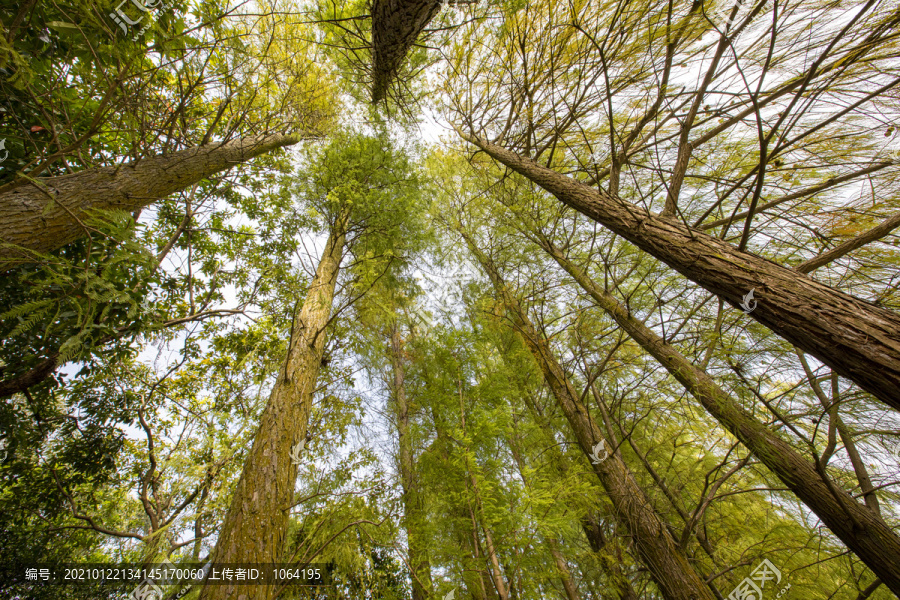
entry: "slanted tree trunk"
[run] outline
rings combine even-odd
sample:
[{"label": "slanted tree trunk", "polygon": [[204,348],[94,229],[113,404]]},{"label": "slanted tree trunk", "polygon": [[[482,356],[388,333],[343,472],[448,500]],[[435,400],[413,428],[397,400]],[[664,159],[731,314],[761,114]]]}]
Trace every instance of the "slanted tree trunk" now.
[{"label": "slanted tree trunk", "polygon": [[[712,592],[689,563],[686,555],[677,544],[619,454],[615,451],[596,464],[592,460],[593,469],[614,506],[616,519],[620,521],[632,537],[640,559],[645,564],[664,597],[670,600],[714,600]],[[590,456],[595,446],[605,439],[601,429],[592,418],[551,351],[546,340],[532,323],[518,302],[508,290],[504,281],[492,261],[463,233],[469,247],[491,279],[499,297],[510,312],[513,322],[539,366],[550,389],[571,426],[579,445],[586,456]],[[605,452],[611,452],[611,447],[607,446]]]},{"label": "slanted tree trunk", "polygon": [[900,595],[900,537],[873,511],[853,498],[833,482],[824,471],[797,453],[789,444],[773,433],[736,402],[703,370],[693,364],[648,327],[632,316],[617,299],[594,282],[572,262],[542,232],[534,232],[537,241],[623,330],[672,374],[722,426],[743,443],[758,460],[764,464],[803,502],[895,593]]},{"label": "slanted tree trunk", "polygon": [[439,11],[442,4],[441,0],[374,0],[372,10],[373,78],[372,101],[377,104],[384,98],[406,55],[428,23]]},{"label": "slanted tree trunk", "polygon": [[[568,600],[579,600],[580,596],[564,556],[559,549],[559,540],[554,537],[546,536],[545,542],[550,553],[554,560],[562,586]],[[526,474],[527,470],[518,441],[515,435],[510,435],[506,440],[516,464],[519,475],[526,489],[531,493],[532,489],[531,482]],[[558,459],[560,472],[565,474],[565,469],[559,449],[554,445],[550,445],[551,459]],[[539,423],[542,429],[546,428],[544,423]],[[512,429],[516,430],[515,423]]]},{"label": "slanted tree trunk", "polygon": [[[329,320],[343,250],[350,211],[346,204],[333,224],[322,256],[299,314],[295,314],[287,357],[272,390],[251,449],[244,463],[242,472],[219,534],[213,557],[213,563],[275,563],[281,561],[290,509],[293,503],[297,469],[291,457],[294,448],[306,438],[314,391],[325,345],[325,328]],[[210,585],[202,588],[200,600],[271,600],[275,586]]]},{"label": "slanted tree trunk", "polygon": [[609,551],[609,545],[603,532],[601,523],[598,515],[592,512],[581,519],[581,525],[590,546],[601,562],[601,566],[607,573],[611,583],[620,600],[640,600],[630,582],[621,569],[620,562],[616,561]]},{"label": "slanted tree trunk", "polygon": [[54,250],[89,234],[89,229],[84,223],[91,209],[116,209],[131,212],[147,206],[207,177],[277,148],[298,143],[299,137],[271,134],[237,139],[222,143],[214,143],[144,159],[118,166],[89,169],[72,174],[24,181],[9,191],[0,194],[0,272],[17,264],[35,261],[31,251],[44,252]]},{"label": "slanted tree trunk", "polygon": [[581,597],[578,591],[566,561],[559,549],[558,541],[552,538],[548,538],[546,542],[556,565],[567,600],[580,600]]},{"label": "slanted tree trunk", "polygon": [[[465,468],[473,494],[474,501],[480,520],[488,557],[490,561],[492,578],[499,600],[509,600],[509,593],[502,572],[492,533],[487,521],[476,477],[469,462],[469,446],[463,446]],[[461,419],[463,436],[466,437],[466,425],[462,385],[462,380],[458,381]],[[475,516],[473,509],[469,508],[474,522]]]},{"label": "slanted tree trunk", "polygon": [[[621,562],[613,560],[601,527],[598,513],[592,511],[581,518],[582,526],[591,548],[597,556],[601,568],[605,574],[609,585],[613,589],[619,600],[638,600],[638,597],[621,567]],[[524,402],[532,417],[548,438],[549,443],[546,449],[550,463],[554,465],[564,479],[568,475],[570,467],[567,459],[560,450],[552,436],[553,428],[549,420],[543,413],[530,394],[519,385],[519,390]],[[503,348],[497,347],[504,361],[509,366],[507,356]],[[519,469],[524,482],[525,476],[520,463]],[[518,453],[514,451],[513,456],[519,464]]]},{"label": "slanted tree trunk", "polygon": [[410,432],[409,407],[407,399],[403,358],[403,343],[396,322],[391,326],[390,345],[390,357],[393,379],[390,388],[396,407],[400,475],[403,492],[404,518],[408,542],[408,559],[412,577],[413,600],[425,600],[430,597],[432,585],[430,563],[427,550],[426,537],[422,532],[425,521],[424,506],[419,487],[415,461]]},{"label": "slanted tree trunk", "polygon": [[728,243],[690,228],[676,220],[658,216],[603,191],[599,191],[483,139],[460,133],[463,137],[495,159],[551,193],[564,203],[610,229],[714,294],[737,306],[751,290],[758,303],[749,315],[788,341],[815,357],[895,409],[900,410],[900,315],[834,289],[766,259],[736,249]]}]

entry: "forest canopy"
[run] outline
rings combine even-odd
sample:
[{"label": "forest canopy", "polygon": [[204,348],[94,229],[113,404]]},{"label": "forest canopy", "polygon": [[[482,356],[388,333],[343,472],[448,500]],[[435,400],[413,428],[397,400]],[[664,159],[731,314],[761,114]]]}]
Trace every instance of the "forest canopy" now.
[{"label": "forest canopy", "polygon": [[[0,599],[143,600],[551,600],[885,600],[900,596],[900,9],[896,1],[412,0],[124,0],[23,1],[0,9]],[[68,568],[88,574],[77,583],[57,581]]]}]

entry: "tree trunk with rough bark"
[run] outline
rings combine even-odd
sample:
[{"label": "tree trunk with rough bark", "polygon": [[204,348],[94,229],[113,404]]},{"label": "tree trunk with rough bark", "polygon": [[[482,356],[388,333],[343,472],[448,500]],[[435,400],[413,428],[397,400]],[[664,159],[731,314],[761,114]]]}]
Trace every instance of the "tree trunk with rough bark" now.
[{"label": "tree trunk with rough bark", "polygon": [[[487,521],[476,477],[469,462],[470,449],[467,445],[463,447],[465,468],[475,503],[474,509],[470,506],[474,527],[475,519],[475,509],[477,509],[485,542],[488,557],[490,561],[492,579],[495,590],[500,600],[509,600],[509,593],[502,572],[492,533]],[[465,410],[461,379],[458,383],[461,421],[463,436],[466,437],[466,427]],[[477,529],[476,531],[476,543],[477,541]]]},{"label": "tree trunk with rough bark", "polygon": [[[637,596],[621,567],[621,562],[613,560],[603,533],[599,517],[596,512],[592,511],[581,519],[582,526],[591,548],[596,555],[610,587],[617,596],[617,600],[638,600]],[[570,468],[567,460],[560,450],[552,436],[553,429],[549,421],[532,398],[520,385],[519,388],[524,402],[532,417],[548,437],[549,443],[546,450],[549,455],[549,461],[554,465],[564,479],[567,476]],[[503,348],[497,347],[504,361],[510,366]],[[524,471],[520,464],[519,469],[524,481]],[[513,452],[513,456],[518,462],[517,453]]]},{"label": "tree trunk with rough bark", "polygon": [[601,567],[609,574],[611,584],[614,588],[619,600],[640,600],[628,579],[622,571],[620,565],[609,552],[609,544],[603,532],[600,520],[596,513],[592,513],[581,519],[581,525],[590,546],[597,555],[601,563]]},{"label": "tree trunk with rough bark", "polygon": [[372,101],[377,104],[384,98],[392,81],[396,76],[401,64],[418,37],[430,21],[439,11],[442,4],[441,0],[374,0],[372,10],[373,78]]},{"label": "tree trunk with rough bark", "polygon": [[[290,509],[293,503],[297,468],[291,454],[298,455],[305,443],[316,383],[325,345],[325,327],[329,321],[350,212],[349,206],[345,205],[334,223],[314,277],[299,314],[295,314],[287,357],[269,397],[252,447],[244,463],[242,472],[219,534],[213,557],[213,563],[276,563],[281,561]],[[271,600],[275,586],[210,585],[203,588],[199,598],[203,600]]]},{"label": "tree trunk with rough bark", "polygon": [[836,486],[822,471],[795,451],[789,444],[773,433],[736,402],[703,370],[693,364],[648,327],[628,313],[627,309],[613,296],[598,285],[574,264],[541,232],[534,232],[540,245],[594,300],[623,330],[672,374],[720,424],[746,446],[755,457],[766,466],[803,502],[895,593],[900,595],[900,537],[873,511]]},{"label": "tree trunk with rough bark", "polygon": [[[592,460],[593,469],[615,508],[615,515],[632,537],[640,559],[647,566],[651,576],[667,600],[714,600],[712,592],[690,564],[686,555],[671,536],[664,522],[655,511],[643,491],[618,453],[610,453],[611,448],[606,447],[607,456],[599,462]],[[532,323],[518,302],[507,289],[504,281],[490,259],[464,235],[470,249],[489,276],[506,308],[510,311],[514,323],[539,366],[550,389],[567,419],[583,452],[590,457],[599,443],[606,440],[601,429],[592,418],[551,351],[547,342]]]},{"label": "tree trunk with rough bark", "polygon": [[91,229],[84,223],[91,209],[119,210],[134,212],[214,174],[281,147],[298,143],[299,137],[271,134],[237,139],[222,143],[208,144],[113,167],[100,167],[66,175],[23,181],[12,189],[0,195],[0,272],[20,263],[35,262],[34,252],[52,251],[89,234]]},{"label": "tree trunk with rough bark", "polygon": [[408,558],[412,581],[413,600],[425,600],[430,597],[432,586],[430,561],[427,552],[426,537],[420,532],[426,519],[416,471],[416,466],[410,433],[409,406],[407,399],[403,358],[403,343],[396,322],[391,326],[390,345],[390,356],[393,379],[390,388],[396,407],[400,475],[403,492],[404,518],[408,542]]},{"label": "tree trunk with rough bark", "polygon": [[608,228],[734,306],[738,306],[752,290],[758,305],[748,314],[794,345],[815,357],[895,409],[900,410],[900,315],[834,289],[764,258],[737,249],[723,241],[688,227],[676,220],[658,216],[603,191],[599,191],[492,143],[460,132],[463,137],[495,159],[551,193],[564,203]]},{"label": "tree trunk with rough bark", "polygon": [[566,596],[567,600],[580,600],[581,597],[578,591],[565,558],[560,551],[558,541],[552,538],[548,538],[546,542],[549,550],[554,559]]}]

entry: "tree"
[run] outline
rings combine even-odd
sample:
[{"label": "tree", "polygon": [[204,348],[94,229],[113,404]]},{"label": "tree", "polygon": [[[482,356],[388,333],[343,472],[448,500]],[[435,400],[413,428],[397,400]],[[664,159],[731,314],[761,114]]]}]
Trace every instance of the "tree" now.
[{"label": "tree", "polygon": [[[880,189],[872,196],[891,198],[895,186],[884,140],[896,131],[876,117],[883,111],[894,114],[890,96],[899,79],[894,68],[870,82],[860,75],[875,64],[887,66],[892,45],[888,31],[900,16],[894,9],[863,2],[847,8],[847,20],[842,26],[799,4],[783,12],[765,4],[735,6],[729,18],[701,4],[632,3],[627,10],[609,10],[593,4],[569,5],[541,2],[511,10],[504,27],[465,36],[447,53],[448,114],[475,145],[514,170],[521,171],[566,202],[736,307],[753,290],[757,305],[749,315],[897,409],[897,316],[881,306],[894,294],[888,273],[875,266],[876,289],[851,296],[819,282],[827,276],[820,270],[815,281],[781,265],[819,245],[815,233],[795,224],[799,214],[832,232],[846,231],[833,221],[850,220],[856,210],[843,201],[840,186],[866,178]],[[737,213],[746,206],[742,232],[728,240],[728,226],[737,219],[720,220],[719,240],[695,231],[714,213]],[[760,212],[770,196],[782,196],[797,208],[763,219]],[[866,80],[865,94],[852,99],[839,90],[841,81],[851,86]],[[868,125],[849,133],[840,123],[851,116]],[[821,99],[834,94],[838,108],[819,112]],[[822,24],[814,38],[803,37],[810,23]],[[682,89],[670,83],[683,75],[693,82]],[[877,212],[897,212],[889,200]],[[802,58],[787,48],[806,48]],[[833,238],[822,232],[825,245]]]},{"label": "tree", "polygon": [[299,137],[271,134],[202,146],[115,167],[103,167],[52,178],[30,179],[0,196],[2,226],[0,232],[3,243],[0,253],[0,269],[7,269],[16,264],[40,260],[40,253],[57,249],[91,233],[84,221],[94,211],[138,211],[155,202],[217,173],[272,150],[299,142]]},{"label": "tree", "polygon": [[379,0],[372,3],[372,102],[377,103],[383,100],[391,83],[396,77],[401,64],[412,46],[429,22],[438,12],[442,6],[442,0]]},{"label": "tree", "polygon": [[[293,503],[297,464],[292,458],[292,449],[301,448],[306,438],[318,373],[322,363],[327,327],[332,318],[332,309],[341,263],[349,248],[364,258],[356,267],[363,286],[370,285],[379,277],[379,262],[385,265],[402,256],[402,245],[385,242],[407,233],[403,228],[413,224],[401,220],[413,211],[415,179],[403,158],[384,145],[385,139],[357,137],[336,138],[320,154],[299,189],[323,214],[329,234],[316,271],[301,307],[295,314],[286,358],[261,417],[258,431],[245,463],[217,541],[213,562],[275,563],[280,561],[284,548],[289,509]],[[236,590],[226,586],[204,586],[200,597],[205,600],[232,597]],[[254,598],[270,598],[275,590],[270,586],[259,586],[253,589]]]},{"label": "tree", "polygon": [[[702,578],[694,570],[667,531],[664,523],[655,512],[620,456],[613,453],[607,460],[594,461],[594,470],[609,495],[617,514],[633,537],[642,561],[647,565],[653,578],[666,598],[714,598]],[[469,233],[461,229],[459,233],[465,237],[471,252],[476,256],[491,279],[503,304],[510,310],[514,325],[523,337],[539,365],[547,382],[565,414],[585,455],[595,457],[600,443],[614,443],[590,417],[564,372],[552,355],[546,341],[537,331],[520,306],[519,301],[511,295],[505,282],[489,257],[476,246]]]},{"label": "tree", "polygon": [[[793,450],[790,446],[769,430],[736,402],[702,369],[694,365],[636,318],[611,294],[605,291],[567,258],[542,231],[532,230],[536,243],[544,250],[645,350],[655,358],[700,401],[706,410],[780,478],[782,482],[822,519],[830,529],[872,569],[887,586],[897,592],[900,587],[891,565],[895,560],[886,558],[886,554],[900,551],[900,539],[876,511],[864,506],[836,485],[824,471],[824,462],[819,458],[812,464]],[[845,435],[849,448],[853,448],[852,439]]]},{"label": "tree", "polygon": [[710,291],[737,307],[749,297],[758,298],[756,308],[748,314],[803,350],[811,354],[894,408],[900,410],[900,337],[900,315],[845,294],[770,261],[747,252],[667,218],[652,214],[605,192],[599,191],[472,135],[463,136],[499,161],[533,181],[573,208],[602,224]]}]

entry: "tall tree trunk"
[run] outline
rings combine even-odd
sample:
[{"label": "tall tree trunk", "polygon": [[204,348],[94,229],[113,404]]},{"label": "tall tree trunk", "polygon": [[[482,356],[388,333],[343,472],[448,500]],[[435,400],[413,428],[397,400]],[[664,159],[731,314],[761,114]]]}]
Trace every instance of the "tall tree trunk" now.
[{"label": "tall tree trunk", "polygon": [[617,323],[620,327],[646,351],[660,362],[703,406],[720,424],[740,441],[828,526],[891,590],[900,595],[900,537],[873,511],[836,486],[823,470],[801,456],[789,444],[773,433],[736,402],[703,370],[693,364],[648,327],[628,313],[618,300],[594,282],[567,258],[543,233],[535,232],[536,240]]},{"label": "tall tree trunk", "polygon": [[[559,540],[546,534],[545,538],[547,547],[554,560],[562,586],[568,600],[579,600],[580,596],[565,559],[559,548]],[[533,492],[531,482],[528,477],[524,458],[517,438],[515,434],[508,436],[507,441],[518,470],[522,482],[529,494]],[[559,450],[555,445],[550,445],[551,460],[559,460],[558,468],[564,475],[566,468],[562,460]],[[545,423],[539,422],[540,429],[545,430]],[[517,428],[514,420],[513,431]]]},{"label": "tall tree trunk", "polygon": [[[615,591],[619,600],[638,600],[638,597],[621,567],[621,561],[613,560],[608,550],[607,541],[602,531],[598,513],[592,511],[581,518],[582,526],[591,548],[597,556],[601,568],[604,572],[610,585]],[[570,467],[567,460],[552,437],[554,428],[530,395],[519,385],[522,398],[532,417],[547,437],[550,442],[546,450],[549,455],[549,460],[564,478],[568,475]],[[510,366],[503,348],[497,348],[505,363]],[[524,482],[524,471],[520,464],[519,469]],[[519,463],[518,453],[514,451],[513,455]]]},{"label": "tall tree trunk", "polygon": [[134,212],[214,174],[280,147],[297,143],[299,137],[271,134],[236,139],[223,143],[214,143],[140,160],[119,166],[88,169],[72,174],[24,181],[0,197],[0,272],[17,264],[35,261],[31,251],[46,252],[59,248],[88,234],[90,230],[83,222],[91,209],[114,209]]},{"label": "tall tree trunk", "polygon": [[[329,320],[344,244],[350,209],[345,204],[332,226],[328,240],[301,310],[295,315],[287,357],[271,393],[252,447],[244,463],[242,472],[219,534],[213,557],[214,563],[275,563],[281,561],[289,514],[293,502],[297,468],[291,457],[292,449],[306,437],[316,383],[325,345],[325,328]],[[202,588],[200,600],[271,600],[275,586],[211,585]]]},{"label": "tall tree trunk", "polygon": [[373,78],[372,101],[377,104],[384,98],[391,82],[395,77],[406,55],[428,23],[439,11],[442,4],[441,0],[374,0],[372,8],[372,32]]},{"label": "tall tree trunk", "polygon": [[598,513],[592,512],[581,519],[581,525],[590,546],[597,555],[603,569],[607,572],[612,584],[620,600],[639,600],[638,596],[628,579],[622,571],[620,565],[620,561],[616,561],[608,550],[608,542],[603,532]]},{"label": "tall tree trunk", "polygon": [[[504,580],[492,534],[487,522],[483,504],[475,475],[469,463],[469,446],[463,446],[465,466],[473,494],[485,541],[488,557],[490,561],[492,578],[499,600],[509,600],[509,593]],[[466,426],[462,385],[462,380],[458,381],[460,408],[463,436],[466,436]],[[476,518],[473,512],[473,520]]]},{"label": "tall tree trunk", "polygon": [[900,410],[900,315],[838,291],[776,263],[743,251],[672,219],[660,217],[603,191],[599,191],[501,147],[474,136],[460,133],[463,137],[495,159],[551,193],[564,203],[610,229],[714,294],[737,306],[749,292],[753,291],[758,303],[749,315],[791,343],[812,355],[895,409]]},{"label": "tall tree trunk", "polygon": [[[691,566],[685,554],[679,547],[617,452],[596,463],[592,460],[594,471],[608,495],[615,509],[615,514],[632,537],[640,559],[645,564],[664,597],[670,600],[713,600],[714,596],[702,579]],[[492,262],[464,233],[469,247],[491,279],[501,299],[510,312],[514,323],[539,366],[547,383],[571,426],[577,440],[585,455],[591,456],[595,446],[605,439],[601,429],[591,417],[551,351],[547,342],[532,323],[518,302],[507,289],[504,281]]]},{"label": "tall tree trunk", "polygon": [[408,542],[408,560],[412,576],[413,600],[425,600],[430,596],[432,587],[430,562],[427,551],[426,538],[421,531],[425,518],[423,502],[419,488],[412,443],[410,436],[409,407],[407,399],[405,381],[405,371],[403,363],[403,343],[396,322],[391,325],[390,340],[390,356],[393,379],[391,386],[391,392],[396,405],[400,475],[403,492],[404,516]]},{"label": "tall tree trunk", "polygon": [[573,580],[569,569],[564,557],[560,551],[558,541],[552,538],[547,538],[548,549],[553,557],[566,595],[567,600],[580,600],[581,597]]}]

